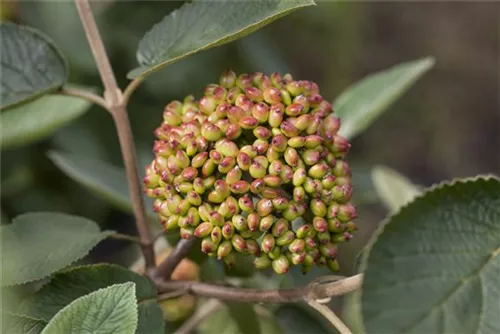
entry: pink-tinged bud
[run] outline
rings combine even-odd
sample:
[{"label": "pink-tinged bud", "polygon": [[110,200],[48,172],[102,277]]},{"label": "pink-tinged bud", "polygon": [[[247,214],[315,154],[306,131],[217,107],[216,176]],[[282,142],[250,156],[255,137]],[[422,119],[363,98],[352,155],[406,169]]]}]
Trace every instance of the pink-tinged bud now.
[{"label": "pink-tinged bud", "polygon": [[347,139],[341,136],[337,135],[335,137],[334,135],[332,146],[331,145],[332,152],[337,153],[345,153],[349,150],[350,146],[350,145]]},{"label": "pink-tinged bud", "polygon": [[292,182],[295,187],[298,187],[302,185],[305,181],[307,176],[306,177],[306,172],[304,168],[299,168],[294,172]]},{"label": "pink-tinged bud", "polygon": [[339,205],[337,214],[337,218],[342,222],[348,222],[352,220],[357,217],[356,209],[354,207],[351,203],[346,203],[348,204],[343,204]]},{"label": "pink-tinged bud", "polygon": [[314,115],[306,130],[307,134],[310,135],[317,134],[321,123],[321,118],[316,115]]},{"label": "pink-tinged bud", "polygon": [[274,271],[278,274],[284,274],[288,272],[289,268],[289,262],[286,256],[285,255],[281,255],[276,259],[272,261],[272,267]]},{"label": "pink-tinged bud", "polygon": [[259,123],[258,119],[254,118],[256,117],[249,116],[245,116],[241,118],[238,124],[239,124],[241,128],[246,129],[254,129]]},{"label": "pink-tinged bud", "polygon": [[272,187],[279,187],[281,184],[281,178],[277,176],[270,175],[266,175],[263,179],[266,185]]},{"label": "pink-tinged bud", "polygon": [[236,80],[236,84],[240,89],[244,90],[244,89],[252,86],[252,79],[250,75],[246,74],[240,74]]},{"label": "pink-tinged bud", "polygon": [[313,220],[313,226],[316,231],[320,232],[324,232],[328,231],[328,225],[327,221],[323,218],[319,217],[315,217]]},{"label": "pink-tinged bud", "polygon": [[184,180],[191,181],[195,179],[198,174],[198,170],[196,168],[192,167],[186,167],[182,172],[180,176]]},{"label": "pink-tinged bud", "polygon": [[273,226],[274,222],[274,216],[270,215],[260,219],[259,226],[259,231],[260,231],[264,232],[268,230]]},{"label": "pink-tinged bud", "polygon": [[245,252],[246,250],[246,243],[244,239],[244,238],[237,234],[236,234],[232,237],[231,242],[233,247],[236,251],[241,252]]},{"label": "pink-tinged bud", "polygon": [[323,100],[323,97],[321,95],[317,94],[311,94],[313,95],[309,96],[309,102],[312,107],[316,107],[320,105]]},{"label": "pink-tinged bud", "polygon": [[280,90],[280,91],[282,103],[286,106],[290,105],[292,103],[292,99],[291,96],[287,90],[283,89]]},{"label": "pink-tinged bud", "polygon": [[288,120],[284,121],[283,121],[280,126],[280,129],[285,136],[290,137],[288,138],[294,137],[299,135],[299,129],[298,129]]},{"label": "pink-tinged bud", "polygon": [[332,189],[335,184],[335,176],[331,175],[328,175],[324,177],[321,182],[323,189]]},{"label": "pink-tinged bud", "polygon": [[196,140],[197,145],[199,150],[202,151],[204,151],[208,149],[209,144],[207,140],[203,136],[199,136]]},{"label": "pink-tinged bud", "polygon": [[278,191],[278,190],[268,187],[264,187],[260,193],[260,196],[263,198],[269,199],[273,199],[277,198],[279,194]]},{"label": "pink-tinged bud", "polygon": [[257,119],[259,123],[263,123],[267,122],[269,115],[269,108],[267,104],[260,102],[262,103],[258,103],[253,106],[251,112],[253,117]]},{"label": "pink-tinged bud", "polygon": [[179,116],[181,116],[182,112],[182,102],[175,100],[167,104],[164,109],[165,112],[171,112]]},{"label": "pink-tinged bud", "polygon": [[351,172],[349,167],[347,163],[345,161],[341,160],[337,160],[336,163],[336,164],[332,171],[333,173],[336,177],[351,176]]},{"label": "pink-tinged bud", "polygon": [[282,216],[289,221],[292,221],[296,219],[299,215],[296,205],[291,203],[286,210],[282,212]]},{"label": "pink-tinged bud", "polygon": [[209,115],[213,112],[215,111],[216,106],[216,102],[214,98],[210,96],[204,96],[200,99],[199,103],[200,109],[205,115]]},{"label": "pink-tinged bud", "polygon": [[340,268],[339,262],[335,259],[327,259],[326,264],[327,267],[333,272],[338,272]]},{"label": "pink-tinged bud", "polygon": [[283,166],[281,161],[277,160],[270,163],[268,170],[270,175],[276,176],[280,175],[281,171]]},{"label": "pink-tinged bud", "polygon": [[193,237],[194,229],[195,228],[189,227],[181,227],[180,230],[180,237],[183,239],[190,239]]},{"label": "pink-tinged bud", "polygon": [[217,252],[217,257],[219,260],[229,255],[231,252],[233,248],[231,242],[227,240],[223,241],[222,241],[218,247]]},{"label": "pink-tinged bud", "polygon": [[297,253],[291,253],[290,256],[291,263],[294,265],[297,265],[303,263],[307,255],[307,253],[305,252],[301,252]]},{"label": "pink-tinged bud", "polygon": [[279,258],[282,254],[281,251],[281,247],[277,246],[276,246],[270,251],[272,252],[268,253],[268,257],[273,260],[275,260]]},{"label": "pink-tinged bud", "polygon": [[337,214],[339,210],[339,204],[335,202],[330,204],[327,210],[327,216],[329,219],[333,219],[336,218]]},{"label": "pink-tinged bud", "polygon": [[248,225],[246,219],[246,218],[241,215],[234,215],[232,218],[232,223],[234,227],[235,227],[237,231],[244,231],[248,230]]},{"label": "pink-tinged bud", "polygon": [[314,150],[307,150],[302,153],[302,159],[305,164],[310,166],[315,164],[318,163],[321,157],[320,153],[318,151]]},{"label": "pink-tinged bud", "polygon": [[203,164],[201,172],[203,177],[205,177],[205,178],[211,175],[215,170],[216,165],[215,164],[213,160],[208,160]]},{"label": "pink-tinged bud", "polygon": [[237,162],[240,169],[246,171],[250,168],[251,163],[251,159],[246,153],[240,152],[237,156]]},{"label": "pink-tinged bud", "polygon": [[305,248],[305,241],[301,239],[296,239],[292,241],[288,247],[289,250],[293,253],[303,253],[303,252]]},{"label": "pink-tinged bud", "polygon": [[208,218],[209,222],[213,224],[211,225],[218,226],[222,226],[224,223],[224,219],[222,215],[216,211],[211,211]]},{"label": "pink-tinged bud", "polygon": [[236,97],[235,104],[235,105],[243,110],[243,111],[248,112],[250,111],[253,106],[253,102],[245,95],[244,94],[240,94]]},{"label": "pink-tinged bud", "polygon": [[344,224],[346,228],[347,232],[352,233],[358,230],[358,226],[353,222],[352,221]]},{"label": "pink-tinged bud", "polygon": [[284,85],[283,80],[280,74],[276,72],[273,72],[270,76],[270,80],[272,84],[275,88],[280,88]]},{"label": "pink-tinged bud", "polygon": [[287,138],[284,136],[280,134],[275,136],[274,136],[271,142],[272,147],[273,147],[279,152],[283,152],[286,150],[287,146]]},{"label": "pink-tinged bud", "polygon": [[226,138],[230,139],[228,140],[233,140],[239,138],[240,134],[241,135],[242,131],[241,127],[238,124],[232,123],[228,125],[226,132]]},{"label": "pink-tinged bud", "polygon": [[265,185],[265,183],[263,179],[255,179],[252,183],[250,187],[251,192],[255,194],[260,194],[260,192],[264,189]]},{"label": "pink-tinged bud", "polygon": [[254,178],[256,179],[259,178],[263,178],[266,174],[266,168],[257,162],[254,161],[250,166],[249,171],[250,175]]},{"label": "pink-tinged bud", "polygon": [[[242,177],[242,173],[240,168],[237,166],[235,166],[227,173],[226,178],[226,182],[230,185],[234,184],[235,182],[240,181]],[[234,162],[234,158],[232,158],[233,160]]]},{"label": "pink-tinged bud", "polygon": [[293,178],[293,174],[294,174],[293,170],[290,166],[286,165],[284,165],[281,171],[280,176],[281,180],[283,184],[287,184],[291,182]]},{"label": "pink-tinged bud", "polygon": [[211,177],[204,178],[203,181],[203,185],[206,189],[211,188],[214,184],[216,180],[217,179],[213,176],[209,176]]},{"label": "pink-tinged bud", "polygon": [[296,234],[297,237],[302,239],[307,237],[308,236],[310,231],[312,230],[312,226],[309,224],[304,224],[297,229]]},{"label": "pink-tinged bud", "polygon": [[263,97],[265,101],[266,102],[270,104],[276,104],[281,103],[281,95],[280,90],[277,89],[273,87],[269,87],[271,88],[266,88],[263,92]]},{"label": "pink-tinged bud", "polygon": [[241,94],[241,92],[240,88],[236,87],[233,87],[229,89],[226,96],[226,101],[230,104],[234,104],[237,97],[237,96]]},{"label": "pink-tinged bud", "polygon": [[351,199],[352,193],[352,186],[348,184],[340,186],[336,186],[332,188],[332,193],[335,200],[340,203],[346,203]]},{"label": "pink-tinged bud", "polygon": [[225,99],[227,94],[227,90],[224,88],[219,86],[215,86],[212,92],[212,96],[215,100],[217,104],[224,102]]},{"label": "pink-tinged bud", "polygon": [[203,203],[203,204],[199,206],[198,211],[200,218],[204,221],[209,221],[210,216],[210,212],[212,212],[212,207],[207,203]]},{"label": "pink-tinged bud", "polygon": [[204,253],[213,253],[217,251],[218,245],[218,244],[213,241],[210,237],[204,237],[201,243],[201,251]]},{"label": "pink-tinged bud", "polygon": [[222,227],[222,234],[225,239],[229,240],[233,237],[235,233],[235,229],[231,222],[226,222]]},{"label": "pink-tinged bud", "polygon": [[316,240],[321,244],[326,244],[330,242],[330,233],[328,232],[318,232],[316,236]]},{"label": "pink-tinged bud", "polygon": [[284,114],[284,108],[283,104],[279,103],[277,104],[272,105],[269,111],[269,115],[268,122],[270,126],[274,128],[278,128],[281,124],[283,120]]},{"label": "pink-tinged bud", "polygon": [[247,239],[245,240],[246,244],[246,252],[252,255],[257,257],[260,256],[261,252],[259,245],[255,240],[251,239]]},{"label": "pink-tinged bud", "polygon": [[289,139],[287,143],[288,143],[288,146],[295,148],[300,148],[304,146],[305,142],[305,137],[297,136]]},{"label": "pink-tinged bud", "polygon": [[256,210],[257,208],[257,213],[262,217],[269,215],[272,211],[273,207],[272,201],[269,199],[264,198],[262,199],[257,202]]},{"label": "pink-tinged bud", "polygon": [[189,191],[186,196],[187,199],[191,205],[198,206],[201,204],[202,200],[199,194],[194,191]]},{"label": "pink-tinged bud", "polygon": [[328,222],[328,230],[333,233],[337,233],[344,232],[345,228],[345,226],[337,219],[329,219]]},{"label": "pink-tinged bud", "polygon": [[259,225],[259,222],[260,218],[257,213],[250,213],[247,217],[247,221],[248,229],[253,232],[257,230]]},{"label": "pink-tinged bud", "polygon": [[270,130],[265,127],[261,126],[259,126],[253,130],[253,133],[258,139],[265,140],[269,139],[271,136],[272,135]]},{"label": "pink-tinged bud", "polygon": [[182,122],[182,117],[177,114],[169,111],[165,111],[163,114],[163,118],[164,122],[168,124],[168,125],[177,126],[181,124]]},{"label": "pink-tinged bud", "polygon": [[352,185],[352,181],[350,176],[343,176],[341,177],[337,177],[335,181],[335,184],[339,186],[348,185]]},{"label": "pink-tinged bud", "polygon": [[297,150],[291,147],[287,147],[284,154],[284,158],[288,165],[293,166],[297,166],[299,158],[299,156]]},{"label": "pink-tinged bud", "polygon": [[289,200],[287,198],[283,197],[277,197],[272,200],[273,204],[275,210],[282,211],[287,209],[289,204]]},{"label": "pink-tinged bud", "polygon": [[213,228],[213,226],[212,224],[208,222],[205,222],[198,225],[194,231],[194,236],[201,238],[208,236],[211,232]]},{"label": "pink-tinged bud", "polygon": [[239,198],[238,203],[239,207],[242,211],[250,213],[251,212],[254,210],[254,207],[252,199],[247,195],[244,196]]},{"label": "pink-tinged bud", "polygon": [[262,154],[266,153],[267,150],[269,145],[268,141],[267,141],[263,139],[259,139],[255,140],[252,146],[255,148],[258,154]]},{"label": "pink-tinged bud", "polygon": [[179,227],[177,222],[179,217],[175,215],[173,216],[169,216],[166,220],[162,220],[161,222],[165,230],[170,230],[175,229]]},{"label": "pink-tinged bud", "polygon": [[304,110],[304,106],[301,104],[296,103],[292,103],[286,107],[285,112],[288,116],[294,117],[298,116],[302,114]]},{"label": "pink-tinged bud", "polygon": [[221,76],[219,81],[221,86],[227,88],[227,89],[231,88],[235,85],[236,79],[236,73],[230,70],[225,70],[227,71],[223,72]]},{"label": "pink-tinged bud", "polygon": [[[308,252],[315,250],[313,251],[318,251],[317,246],[318,248],[318,245],[314,239],[313,237],[309,236],[305,238],[304,237],[305,247]],[[315,231],[314,229],[313,231]],[[319,254],[318,255],[319,257]]]},{"label": "pink-tinged bud", "polygon": [[266,253],[269,253],[274,248],[275,244],[275,239],[272,235],[268,234],[266,234],[263,238],[261,242],[261,250]]},{"label": "pink-tinged bud", "polygon": [[247,193],[250,189],[250,184],[247,182],[243,180],[241,180],[233,183],[230,188],[231,192],[235,193],[236,194],[243,194]]},{"label": "pink-tinged bud", "polygon": [[254,262],[253,262],[256,269],[265,269],[271,267],[271,259],[266,255],[264,255],[254,259]]},{"label": "pink-tinged bud", "polygon": [[219,172],[225,174],[227,174],[236,164],[236,159],[233,157],[228,156],[221,160],[218,167]]},{"label": "pink-tinged bud", "polygon": [[257,88],[253,87],[249,87],[245,89],[246,96],[251,100],[255,102],[262,102],[263,100],[263,95],[262,91]]},{"label": "pink-tinged bud", "polygon": [[281,218],[277,220],[277,222],[273,225],[272,229],[272,233],[274,237],[278,237],[282,236],[285,232],[289,230],[290,226],[289,222],[285,219]]},{"label": "pink-tinged bud", "polygon": [[327,164],[323,162],[320,162],[309,168],[308,175],[313,178],[318,179],[322,179],[330,169],[328,165]]},{"label": "pink-tinged bud", "polygon": [[296,96],[300,94],[304,91],[304,87],[297,81],[291,81],[286,84],[286,88],[288,91],[292,96]]},{"label": "pink-tinged bud", "polygon": [[337,254],[337,248],[334,244],[330,243],[326,243],[319,246],[320,253],[324,256],[331,259],[335,258]]},{"label": "pink-tinged bud", "polygon": [[245,114],[244,110],[236,106],[231,106],[227,111],[227,119],[232,123],[238,123],[241,118],[245,116]]},{"label": "pink-tinged bud", "polygon": [[323,143],[324,139],[320,136],[316,135],[307,135],[309,136],[305,137],[305,141],[304,146],[308,149],[314,149]]},{"label": "pink-tinged bud", "polygon": [[310,207],[313,214],[318,217],[323,217],[326,215],[327,209],[325,203],[319,199],[313,199],[312,201],[311,199]]},{"label": "pink-tinged bud", "polygon": [[252,145],[246,145],[242,147],[241,146],[240,152],[242,152],[246,154],[251,158],[255,158],[257,155],[257,153],[255,149]]}]

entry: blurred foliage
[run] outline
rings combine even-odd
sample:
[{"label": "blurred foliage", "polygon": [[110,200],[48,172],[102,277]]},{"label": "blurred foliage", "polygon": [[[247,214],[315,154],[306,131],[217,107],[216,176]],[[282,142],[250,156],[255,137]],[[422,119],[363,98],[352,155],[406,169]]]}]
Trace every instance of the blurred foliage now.
[{"label": "blurred foliage", "polygon": [[[436,68],[401,99],[368,130],[353,141],[349,161],[353,169],[360,230],[352,241],[342,247],[341,274],[348,275],[353,271],[356,256],[387,211],[373,200],[377,197],[370,179],[370,168],[377,163],[390,166],[419,185],[431,185],[439,180],[482,173],[499,173],[500,138],[498,62],[500,46],[498,27],[500,3],[464,2],[450,6],[446,3],[400,3],[319,2],[318,6],[292,14],[241,40],[194,55],[152,75],[132,96],[129,112],[141,162],[141,172],[150,156],[154,129],[160,123],[163,107],[172,99],[180,99],[189,94],[200,96],[204,85],[217,81],[220,73],[228,67],[238,72],[271,71],[291,72],[294,77],[317,81],[324,97],[332,101],[348,86],[366,75],[405,61],[432,54],[436,59]],[[60,130],[52,137],[26,147],[1,151],[1,200],[2,224],[21,213],[38,210],[55,210],[83,216],[95,220],[104,228],[126,233],[135,233],[131,217],[117,211],[63,174],[45,154],[54,149],[121,166],[121,155],[111,116],[95,105],[75,122]],[[2,1],[1,18],[36,27],[51,37],[66,56],[70,70],[69,82],[94,87],[102,87],[73,2]],[[92,4],[119,83],[123,87],[127,84],[126,74],[137,66],[136,53],[138,42],[146,31],[170,11],[182,5],[181,1],[94,1]],[[137,254],[136,250],[130,250],[125,242],[108,240],[91,252],[93,260],[130,264],[130,257],[123,254]],[[324,273],[318,268],[306,276],[292,271],[291,285],[304,284]],[[294,308],[280,311],[294,317]]]}]

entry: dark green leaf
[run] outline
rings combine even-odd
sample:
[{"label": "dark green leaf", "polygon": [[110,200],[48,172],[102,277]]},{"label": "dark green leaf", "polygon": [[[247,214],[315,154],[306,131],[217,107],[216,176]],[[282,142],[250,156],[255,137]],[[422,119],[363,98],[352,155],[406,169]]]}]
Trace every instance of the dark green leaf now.
[{"label": "dark green leaf", "polygon": [[98,225],[94,222],[84,218],[60,213],[38,212],[24,214],[15,218],[12,224],[1,226],[2,244],[2,285],[10,285],[21,284],[43,278],[61,269],[86,255],[91,248],[113,232],[109,231],[100,231]]},{"label": "dark green leaf", "polygon": [[43,329],[47,323],[46,321],[31,318],[20,315],[15,314],[4,313],[2,316],[2,333],[7,334],[39,334]]},{"label": "dark green leaf", "polygon": [[372,170],[372,180],[379,197],[388,209],[393,212],[397,212],[401,207],[410,202],[418,195],[421,193],[420,189],[404,176],[389,168],[384,166],[375,166]]},{"label": "dark green leaf", "polygon": [[334,102],[334,110],[340,118],[342,123],[339,133],[345,137],[351,139],[363,132],[399,97],[424,74],[433,67],[435,60],[429,57],[418,60],[397,65],[383,71],[372,74],[366,77],[359,82],[345,90]]},{"label": "dark green leaf", "polygon": [[129,78],[147,75],[169,64],[195,53],[230,42],[247,35],[255,31],[277,19],[299,8],[315,5],[312,0],[282,0],[244,1],[220,0],[222,1],[196,1],[185,4],[179,9],[172,12],[150,30],[141,40],[137,54],[137,58],[141,67],[135,69],[128,74]]},{"label": "dark green leaf", "polygon": [[57,89],[65,83],[67,76],[66,64],[62,56],[50,39],[38,31],[34,29],[9,23],[0,23],[0,34],[2,37],[1,68],[2,74],[0,84],[0,93],[1,109],[32,99]]},{"label": "dark green leaf", "polygon": [[91,107],[91,103],[85,100],[75,97],[54,95],[52,96],[45,96],[29,103],[18,106],[2,113],[1,149],[13,148],[29,144],[33,142],[47,137],[53,134],[56,130],[74,120],[82,115]]},{"label": "dark green leaf", "polygon": [[306,311],[300,307],[292,305],[286,305],[277,309],[275,313],[279,323],[283,329],[284,333],[291,334],[298,333],[296,334],[309,333],[319,334],[322,333],[332,333],[329,329],[324,327],[322,323],[318,322],[317,318],[316,318]]},{"label": "dark green leaf", "polygon": [[107,288],[98,290],[82,297],[78,298],[55,315],[41,333],[45,334],[78,333],[100,333],[104,334],[113,333],[134,334],[138,324],[138,314],[135,295],[135,284],[131,282],[127,283],[113,285]]},{"label": "dark green leaf", "polygon": [[444,184],[430,190],[389,219],[373,240],[363,259],[363,267],[365,274],[362,292],[355,295],[360,302],[366,333],[500,333],[500,290],[499,286],[500,268],[500,183],[499,179],[482,177]]},{"label": "dark green leaf", "polygon": [[236,322],[239,332],[243,334],[250,334],[261,333],[260,325],[257,314],[254,308],[253,304],[248,303],[244,303],[232,302],[227,301],[226,304],[228,306],[229,316]]},{"label": "dark green leaf", "polygon": [[138,318],[139,316],[137,331],[134,333],[139,334],[165,334],[165,322],[163,318],[163,312],[158,303],[154,300],[148,300],[138,304]]}]

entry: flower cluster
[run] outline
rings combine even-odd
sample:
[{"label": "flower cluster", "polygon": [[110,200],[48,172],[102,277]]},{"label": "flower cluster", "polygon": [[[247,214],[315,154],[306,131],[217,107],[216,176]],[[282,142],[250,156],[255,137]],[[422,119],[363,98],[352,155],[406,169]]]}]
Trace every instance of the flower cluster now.
[{"label": "flower cluster", "polygon": [[166,230],[180,229],[181,238],[202,237],[201,248],[203,252],[223,260],[229,265],[233,264],[235,251],[255,255],[254,265],[258,268],[272,267],[276,273],[286,273],[290,266],[301,264],[304,273],[315,264],[324,265],[334,271],[338,271],[337,245],[350,239],[357,228],[353,220],[356,216],[355,208],[349,203],[352,192],[350,168],[344,159],[350,145],[346,139],[338,134],[340,120],[333,115],[331,104],[323,99],[316,84],[309,81],[295,81],[289,73],[283,76],[274,73],[269,76],[261,73],[236,75],[232,70],[221,74],[220,83],[208,85],[199,101],[190,95],[182,101],[171,101],[164,109],[163,122],[155,132],[157,139],[154,144],[155,158],[147,168],[144,181],[146,195],[155,198],[154,208]]}]

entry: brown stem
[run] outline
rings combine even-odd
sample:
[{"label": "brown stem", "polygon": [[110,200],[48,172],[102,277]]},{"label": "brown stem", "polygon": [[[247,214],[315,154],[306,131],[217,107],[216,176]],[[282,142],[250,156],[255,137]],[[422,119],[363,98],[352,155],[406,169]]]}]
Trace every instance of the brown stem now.
[{"label": "brown stem", "polygon": [[128,241],[136,243],[140,245],[142,245],[142,240],[141,242],[140,238],[134,236],[118,233],[116,233],[109,236],[110,239]]},{"label": "brown stem", "polygon": [[118,86],[93,15],[88,0],[75,0],[76,5],[85,31],[86,36],[95,59],[105,90],[104,97],[106,101],[107,109],[111,112],[117,131],[126,172],[127,179],[129,187],[129,193],[132,203],[136,224],[142,244],[142,249],[145,260],[147,272],[153,271],[155,264],[155,257],[152,237],[147,222],[142,195],[137,166],[137,161],[131,128],[126,108],[126,104],[123,103],[123,96],[121,91]]},{"label": "brown stem", "polygon": [[257,289],[237,288],[219,285],[186,281],[162,281],[157,279],[155,282],[160,293],[178,290],[183,290],[191,294],[204,297],[216,298],[222,300],[228,300],[244,302],[263,303],[292,303],[302,301],[319,300],[335,296],[340,296],[358,289],[361,285],[362,281],[362,273],[345,279],[329,282],[313,282],[306,287],[302,287],[290,289]]},{"label": "brown stem", "polygon": [[155,272],[155,279],[162,280],[170,280],[171,276],[173,272],[177,266],[188,253],[190,249],[196,242],[196,238],[187,239],[181,239],[173,250],[164,261],[159,264]]},{"label": "brown stem", "polygon": [[84,99],[91,102],[96,104],[102,107],[106,110],[109,111],[109,109],[105,99],[98,95],[91,92],[79,89],[75,89],[64,87],[57,91],[56,94],[63,95],[72,96]]}]

